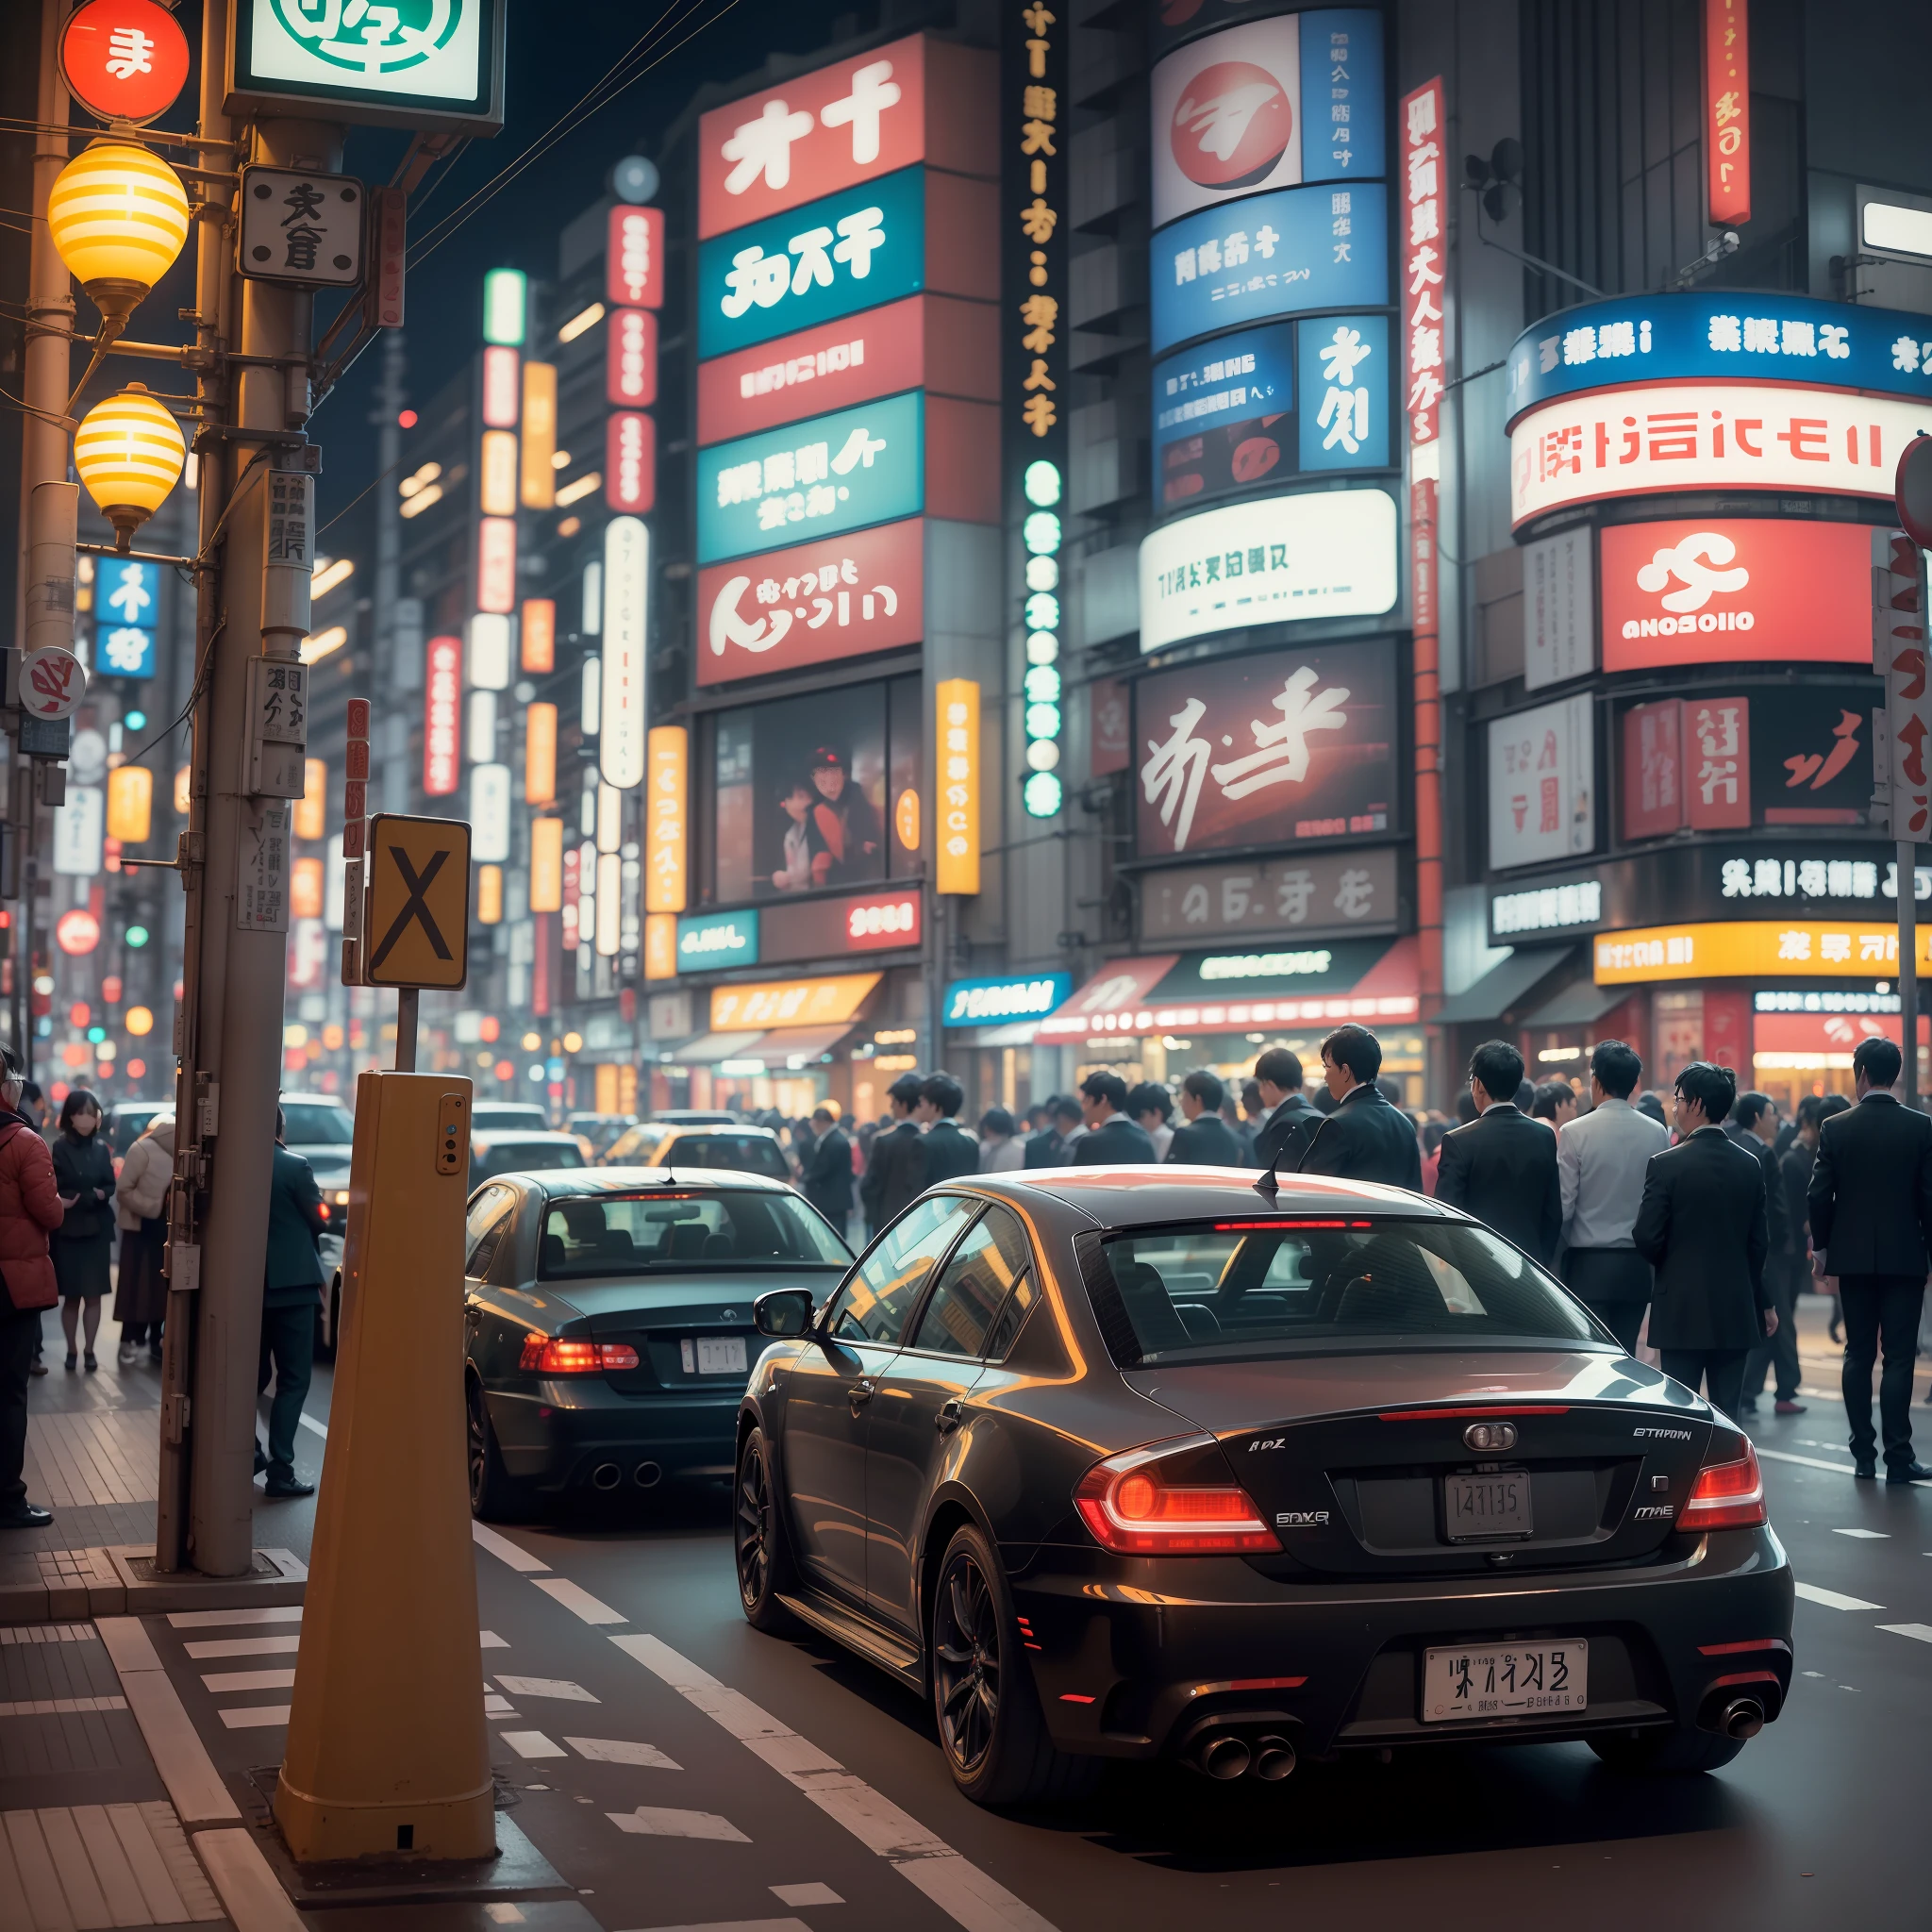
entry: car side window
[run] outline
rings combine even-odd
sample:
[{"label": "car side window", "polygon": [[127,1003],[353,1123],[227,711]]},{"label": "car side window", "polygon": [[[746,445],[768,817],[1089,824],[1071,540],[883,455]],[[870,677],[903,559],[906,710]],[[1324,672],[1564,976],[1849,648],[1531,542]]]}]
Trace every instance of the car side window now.
[{"label": "car side window", "polygon": [[994,1206],[962,1237],[924,1310],[912,1345],[919,1349],[954,1356],[977,1357],[982,1353],[988,1332],[1014,1287],[1028,1268],[1030,1257],[1024,1234],[1014,1216]]},{"label": "car side window", "polygon": [[513,1218],[516,1191],[508,1187],[491,1187],[481,1191],[471,1205],[466,1217],[466,1257],[464,1272],[467,1278],[481,1279],[486,1276],[499,1246],[508,1234]]},{"label": "car side window", "polygon": [[976,1204],[958,1196],[933,1196],[915,1204],[888,1230],[841,1290],[828,1312],[826,1332],[836,1339],[897,1345],[908,1317],[934,1269]]}]

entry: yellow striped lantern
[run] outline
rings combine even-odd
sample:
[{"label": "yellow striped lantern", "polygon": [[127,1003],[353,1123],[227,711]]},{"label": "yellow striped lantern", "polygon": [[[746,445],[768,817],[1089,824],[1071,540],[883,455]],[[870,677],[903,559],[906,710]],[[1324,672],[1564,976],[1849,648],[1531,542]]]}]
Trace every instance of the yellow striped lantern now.
[{"label": "yellow striped lantern", "polygon": [[174,418],[141,384],[134,384],[88,411],[75,434],[75,472],[103,515],[115,526],[118,549],[127,551],[134,530],[160,506],[180,476],[187,458],[184,437]]},{"label": "yellow striped lantern", "polygon": [[186,244],[192,215],[183,183],[173,168],[144,148],[125,143],[103,142],[88,148],[63,167],[50,192],[47,220],[57,252],[106,318],[122,324],[173,265]]}]

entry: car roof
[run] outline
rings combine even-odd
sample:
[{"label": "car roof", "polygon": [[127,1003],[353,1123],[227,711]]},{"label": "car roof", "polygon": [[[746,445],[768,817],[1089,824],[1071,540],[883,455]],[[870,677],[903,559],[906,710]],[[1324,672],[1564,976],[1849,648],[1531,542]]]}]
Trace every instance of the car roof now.
[{"label": "car roof", "polygon": [[567,1144],[574,1147],[577,1145],[576,1136],[568,1133],[554,1131],[530,1131],[515,1127],[498,1128],[486,1127],[473,1134],[473,1141],[483,1146],[522,1145],[547,1145]]},{"label": "car roof", "polygon": [[664,1126],[671,1134],[679,1137],[704,1137],[724,1135],[761,1137],[775,1142],[777,1137],[774,1131],[766,1127],[746,1124],[705,1123],[681,1123],[669,1122],[654,1124]]},{"label": "car roof", "polygon": [[551,1197],[632,1193],[654,1187],[697,1187],[711,1191],[731,1190],[796,1195],[796,1191],[789,1183],[771,1176],[728,1169],[627,1166],[607,1166],[575,1170],[545,1170],[530,1178]]},{"label": "car roof", "polygon": [[1028,1171],[970,1177],[949,1184],[1027,1205],[1052,1203],[1110,1229],[1155,1224],[1230,1214],[1282,1215],[1332,1211],[1391,1210],[1457,1221],[1464,1217],[1439,1202],[1397,1187],[1324,1176],[1280,1175],[1272,1203],[1256,1186],[1257,1171],[1163,1164],[1157,1166],[1090,1167]]}]

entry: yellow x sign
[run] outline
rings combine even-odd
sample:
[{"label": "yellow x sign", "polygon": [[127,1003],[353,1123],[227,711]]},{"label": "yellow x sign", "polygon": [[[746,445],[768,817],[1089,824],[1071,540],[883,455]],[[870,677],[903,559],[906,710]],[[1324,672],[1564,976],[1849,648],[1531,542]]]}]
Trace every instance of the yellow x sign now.
[{"label": "yellow x sign", "polygon": [[378,813],[370,822],[368,847],[369,880],[363,933],[365,983],[381,986],[456,989],[466,984],[471,829],[466,822]]}]

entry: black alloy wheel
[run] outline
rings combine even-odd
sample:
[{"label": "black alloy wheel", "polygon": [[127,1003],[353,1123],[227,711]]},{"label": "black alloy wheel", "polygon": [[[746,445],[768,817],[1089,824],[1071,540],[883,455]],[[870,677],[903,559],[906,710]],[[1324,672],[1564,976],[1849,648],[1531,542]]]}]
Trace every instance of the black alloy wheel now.
[{"label": "black alloy wheel", "polygon": [[791,1620],[778,1598],[791,1588],[791,1576],[768,1446],[761,1428],[750,1430],[740,1451],[734,1493],[733,1521],[734,1556],[741,1608],[748,1622],[760,1630],[776,1631],[790,1626]]},{"label": "black alloy wheel", "polygon": [[526,1492],[506,1472],[490,1420],[480,1381],[473,1374],[466,1378],[466,1440],[470,1503],[474,1518],[484,1521],[515,1521],[526,1505]]},{"label": "black alloy wheel", "polygon": [[1002,1677],[998,1607],[976,1550],[956,1545],[942,1576],[935,1611],[934,1648],[935,1707],[942,1743],[957,1776],[970,1779],[982,1768],[993,1745],[999,1718]]}]

